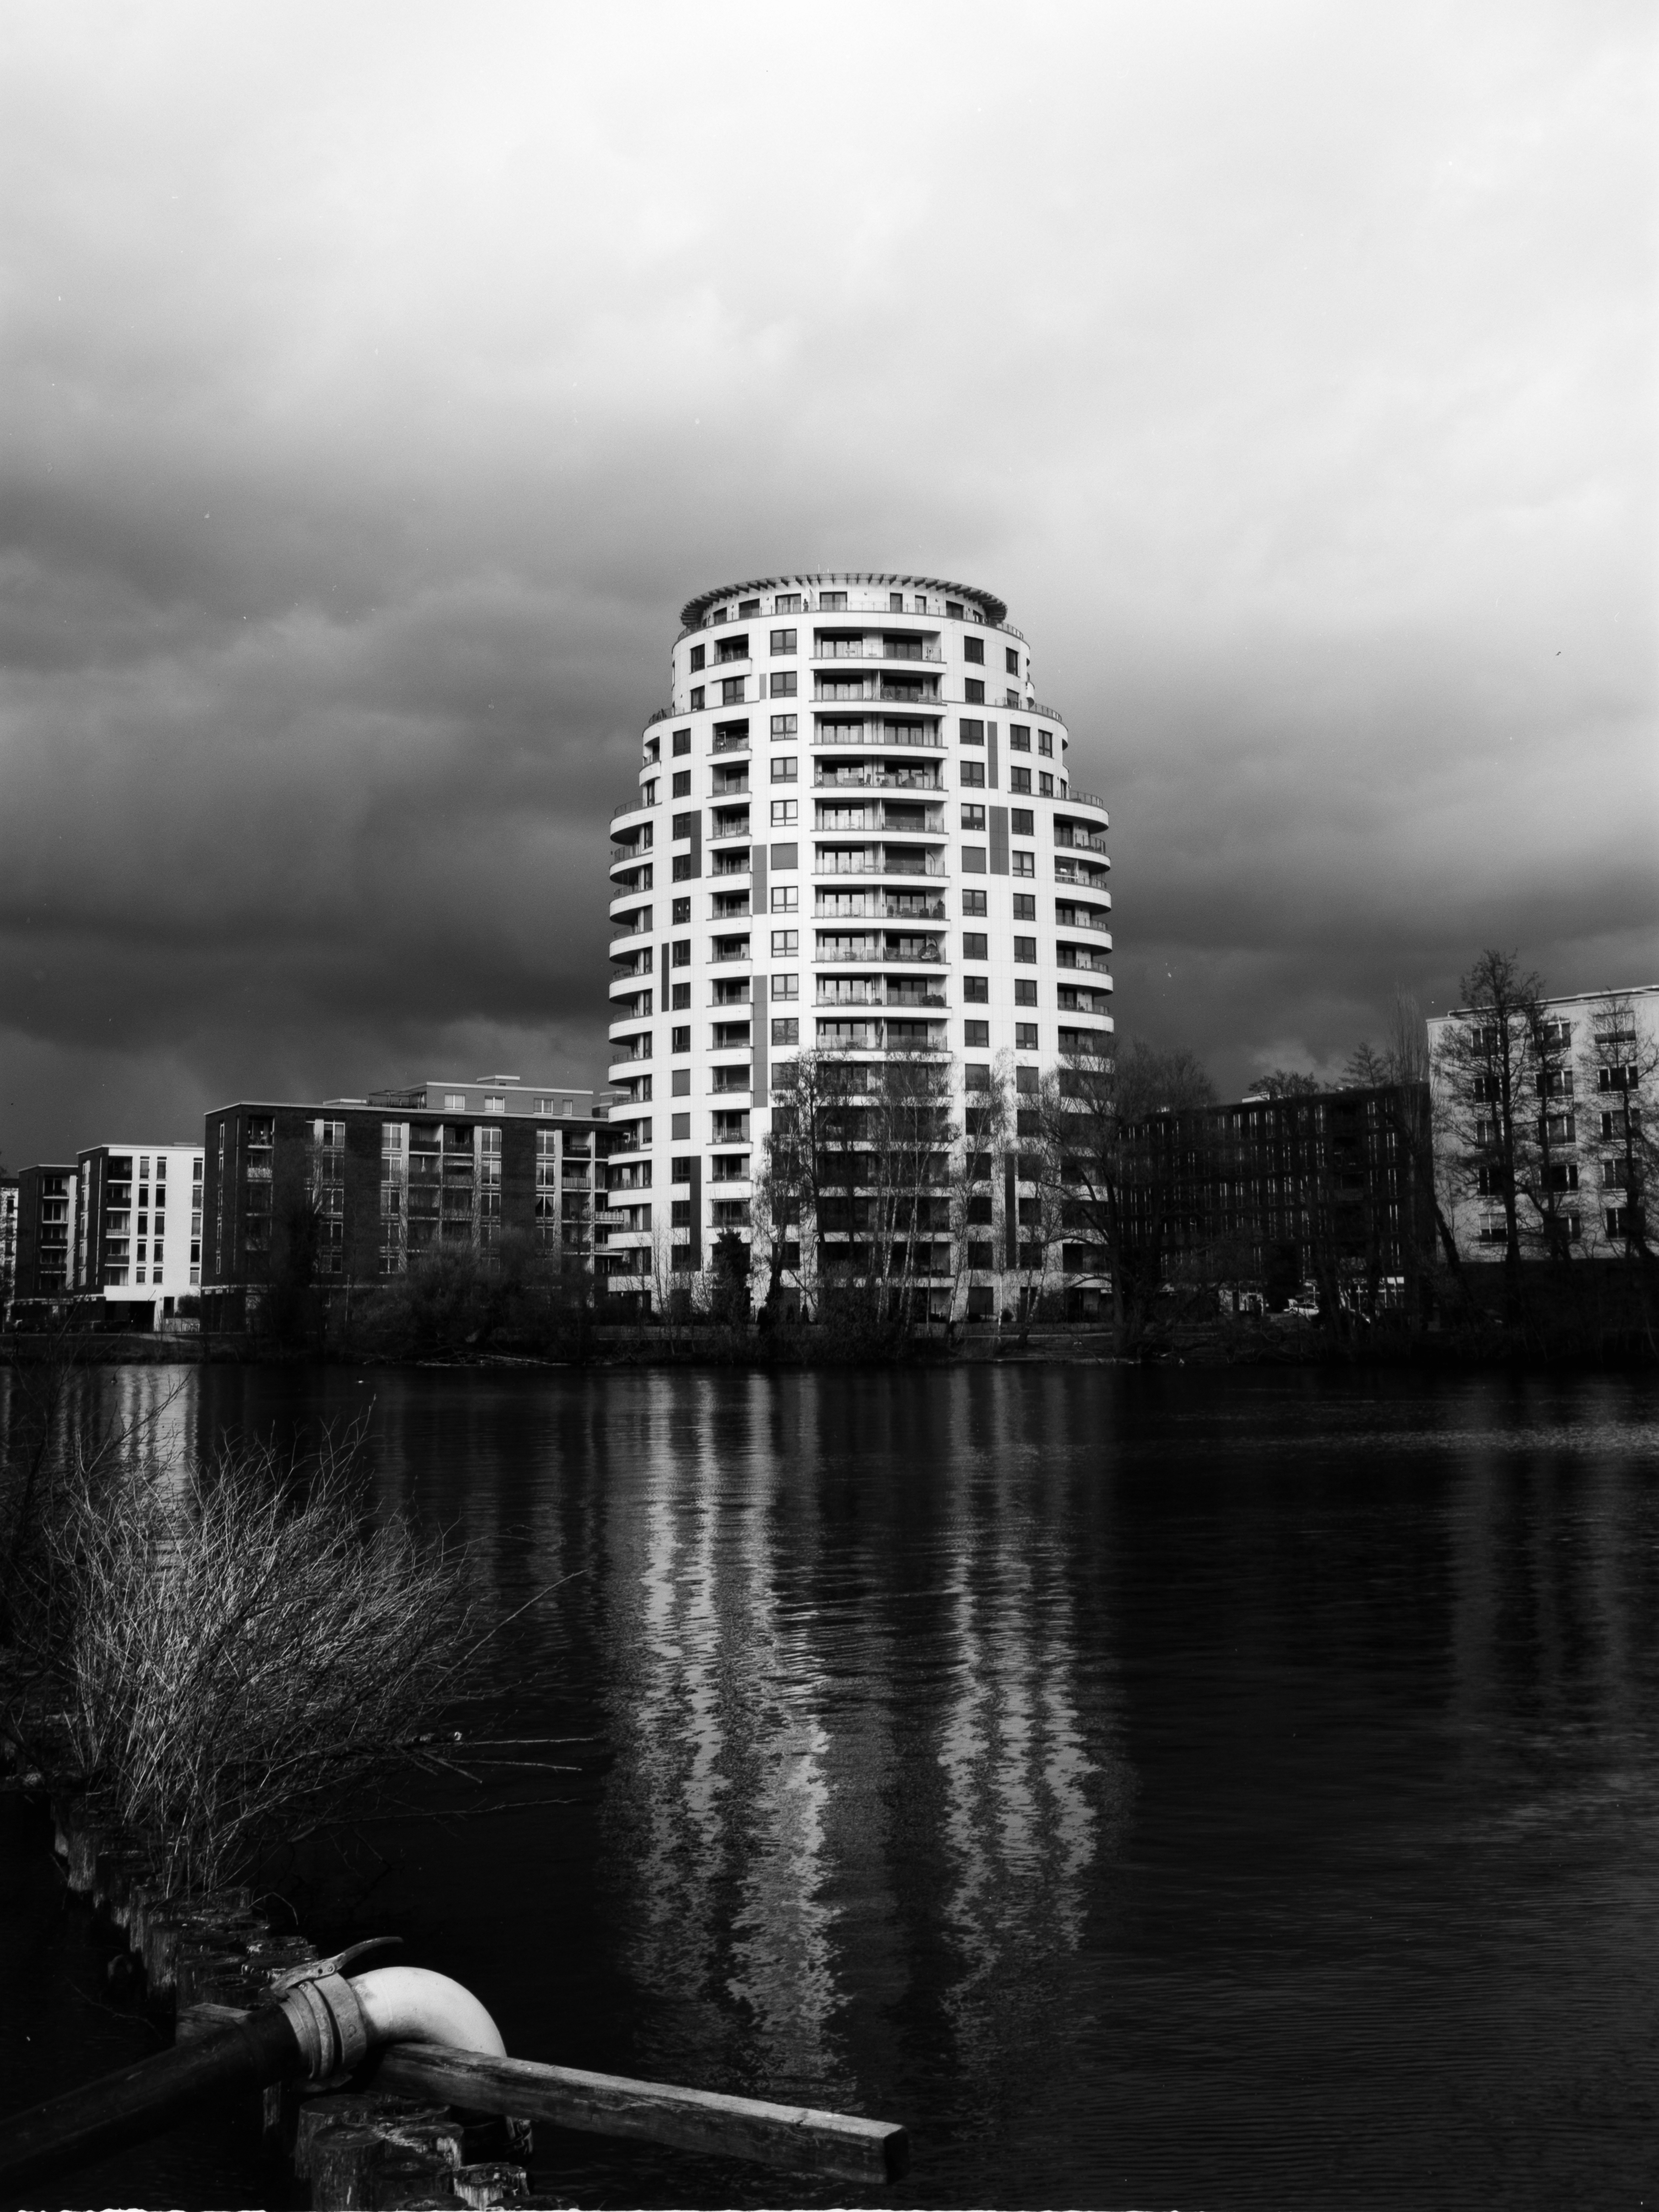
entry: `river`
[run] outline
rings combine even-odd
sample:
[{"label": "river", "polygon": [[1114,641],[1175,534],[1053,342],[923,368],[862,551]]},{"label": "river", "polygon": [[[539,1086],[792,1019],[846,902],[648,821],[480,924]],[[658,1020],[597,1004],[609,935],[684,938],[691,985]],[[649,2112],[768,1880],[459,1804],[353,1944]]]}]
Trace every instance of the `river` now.
[{"label": "river", "polygon": [[[1307,1372],[1011,1366],[851,1376],[113,1370],[81,1378],[82,1419],[154,1418],[177,1443],[367,1417],[384,1498],[464,1536],[499,1616],[556,1586],[503,1632],[507,1686],[493,1732],[559,1738],[558,1773],[504,1770],[434,1818],[383,1820],[302,1873],[309,1933],[392,1933],[482,1996],[519,2055],[901,2119],[913,2131],[914,2172],[890,2201],[929,2206],[1494,2207],[1636,2204],[1659,2187],[1659,1389],[1650,1380],[1447,1380]],[[15,1970],[0,2007],[9,2101],[148,2048],[152,2032],[105,2004],[84,1915],[62,1908],[38,1823],[12,1798],[0,1810],[0,1923]],[[881,2203],[880,2194],[550,2132],[537,2179],[584,2206]],[[225,2117],[91,2176],[80,2202],[276,2203],[281,2182]]]}]

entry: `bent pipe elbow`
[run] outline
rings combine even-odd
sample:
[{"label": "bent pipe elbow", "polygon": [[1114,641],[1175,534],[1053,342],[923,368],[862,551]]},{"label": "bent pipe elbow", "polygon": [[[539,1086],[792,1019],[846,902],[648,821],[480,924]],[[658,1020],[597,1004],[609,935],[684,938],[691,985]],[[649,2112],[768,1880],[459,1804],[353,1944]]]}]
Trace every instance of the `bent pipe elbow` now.
[{"label": "bent pipe elbow", "polygon": [[505,2056],[505,2045],[489,2012],[464,1986],[441,1973],[420,1968],[396,1966],[372,1970],[349,1979],[337,1972],[294,1984],[279,2001],[300,2050],[301,2072],[313,2081],[337,2081],[355,2071],[371,2049],[396,2041],[419,2040],[495,2057]]},{"label": "bent pipe elbow", "polygon": [[371,2047],[387,2042],[421,2040],[495,2057],[505,2057],[506,2045],[489,2013],[467,1989],[450,1978],[433,1971],[407,1966],[392,1966],[364,1972],[349,1984],[365,2014]]}]

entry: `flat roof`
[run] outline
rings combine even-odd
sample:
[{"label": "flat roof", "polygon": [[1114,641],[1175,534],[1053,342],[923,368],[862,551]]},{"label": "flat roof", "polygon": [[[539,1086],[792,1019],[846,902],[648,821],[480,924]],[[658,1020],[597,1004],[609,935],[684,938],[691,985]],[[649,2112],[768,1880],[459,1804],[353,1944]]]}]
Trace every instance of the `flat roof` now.
[{"label": "flat roof", "polygon": [[837,586],[919,586],[925,591],[977,602],[993,627],[1002,628],[1007,615],[1007,605],[995,594],[948,580],[915,572],[782,571],[743,582],[728,584],[698,594],[685,604],[681,613],[683,629],[698,628],[708,611],[721,600],[778,587]]}]

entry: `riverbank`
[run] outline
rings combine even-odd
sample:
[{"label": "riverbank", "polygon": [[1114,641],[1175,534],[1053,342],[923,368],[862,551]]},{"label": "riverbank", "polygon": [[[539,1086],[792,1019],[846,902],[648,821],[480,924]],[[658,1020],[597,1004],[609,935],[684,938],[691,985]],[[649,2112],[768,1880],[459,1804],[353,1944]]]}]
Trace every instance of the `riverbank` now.
[{"label": "riverbank", "polygon": [[1129,1351],[1120,1349],[1110,1328],[1065,1323],[848,1334],[807,1326],[771,1330],[757,1324],[594,1326],[572,1341],[545,1347],[460,1341],[396,1351],[339,1336],[288,1344],[254,1332],[158,1337],[133,1333],[30,1334],[0,1336],[0,1364],[91,1367],[244,1365],[283,1368],[323,1364],[369,1370],[556,1370],[568,1369],[720,1367],[763,1370],[967,1366],[1006,1363],[1074,1365],[1344,1368],[1387,1366],[1441,1371],[1550,1369],[1560,1371],[1651,1370],[1659,1361],[1642,1328],[1561,1325],[1547,1315],[1509,1328],[1492,1316],[1417,1331],[1360,1322],[1338,1338],[1311,1316],[1287,1314],[1154,1324]]}]

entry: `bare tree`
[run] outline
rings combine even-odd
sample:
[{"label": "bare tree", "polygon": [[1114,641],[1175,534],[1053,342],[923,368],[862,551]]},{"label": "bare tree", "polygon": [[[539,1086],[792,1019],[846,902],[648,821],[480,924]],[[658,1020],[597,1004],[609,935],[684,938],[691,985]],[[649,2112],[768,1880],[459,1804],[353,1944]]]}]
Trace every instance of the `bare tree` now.
[{"label": "bare tree", "polygon": [[1170,1249],[1172,1158],[1166,1118],[1217,1103],[1214,1085],[1194,1054],[1183,1047],[1159,1052],[1134,1039],[1115,1048],[1105,1039],[1094,1049],[1072,1054],[1046,1079],[1042,1097],[1042,1180],[1055,1202],[1060,1234],[1083,1247],[1095,1271],[1110,1281],[1115,1331],[1121,1349],[1137,1342],[1152,1316],[1152,1302],[1165,1276]]},{"label": "bare tree", "polygon": [[1537,973],[1521,969],[1517,955],[1488,948],[1460,982],[1462,1012],[1442,1034],[1434,1074],[1437,1104],[1449,1139],[1449,1165],[1458,1194],[1484,1200],[1502,1210],[1507,1297],[1511,1318],[1518,1316],[1522,1247],[1521,1202],[1527,1171],[1537,1142],[1528,1079],[1533,1073],[1533,1037],[1540,1019],[1545,986]]}]

